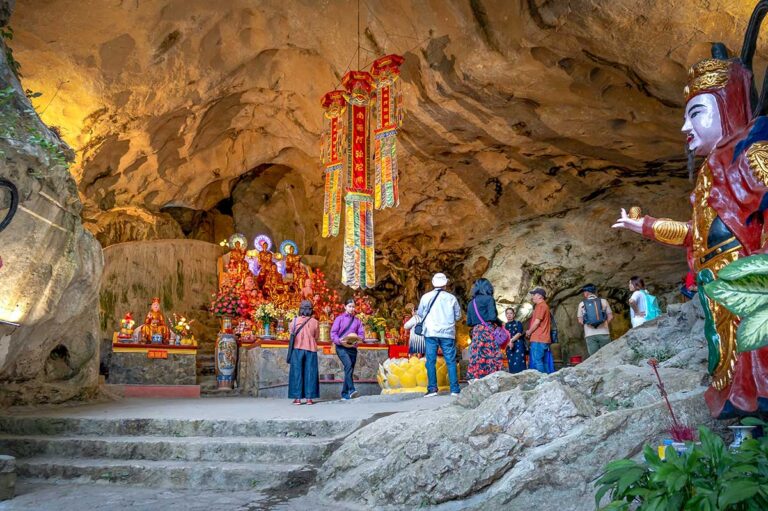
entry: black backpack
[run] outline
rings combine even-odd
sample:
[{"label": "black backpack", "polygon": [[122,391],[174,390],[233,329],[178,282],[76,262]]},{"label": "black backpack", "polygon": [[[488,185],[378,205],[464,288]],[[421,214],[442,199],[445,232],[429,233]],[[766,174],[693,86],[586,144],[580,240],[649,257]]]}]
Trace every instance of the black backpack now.
[{"label": "black backpack", "polygon": [[607,315],[602,306],[602,300],[598,297],[583,299],[582,303],[584,307],[584,313],[582,318],[585,325],[588,325],[594,328],[597,328],[607,320]]},{"label": "black backpack", "polygon": [[558,327],[557,326],[554,315],[551,311],[550,316],[551,321],[550,328],[550,342],[553,344],[559,343]]}]

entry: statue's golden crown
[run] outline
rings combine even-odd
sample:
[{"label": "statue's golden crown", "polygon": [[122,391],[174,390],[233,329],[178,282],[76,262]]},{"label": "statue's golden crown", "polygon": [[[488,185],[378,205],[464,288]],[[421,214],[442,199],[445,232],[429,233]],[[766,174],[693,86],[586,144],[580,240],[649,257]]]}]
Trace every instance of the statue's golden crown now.
[{"label": "statue's golden crown", "polygon": [[695,64],[689,69],[688,78],[688,82],[684,90],[685,101],[687,102],[690,98],[702,91],[716,90],[725,87],[728,81],[731,63],[727,60],[717,59],[705,59]]}]

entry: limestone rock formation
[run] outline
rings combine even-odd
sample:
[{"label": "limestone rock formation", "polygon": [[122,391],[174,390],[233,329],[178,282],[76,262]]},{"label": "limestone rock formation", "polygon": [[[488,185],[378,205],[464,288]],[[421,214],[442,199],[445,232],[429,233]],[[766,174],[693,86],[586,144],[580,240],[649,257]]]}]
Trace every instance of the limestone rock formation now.
[{"label": "limestone rock formation", "polygon": [[669,416],[655,386],[655,379],[646,362],[650,355],[662,361],[660,370],[677,415],[691,425],[711,423],[704,400],[706,344],[701,334],[702,309],[692,302],[672,308],[671,314],[633,330],[580,365],[547,376],[530,370],[519,374],[495,373],[466,388],[456,402],[433,411],[400,414],[379,420],[348,437],[320,470],[319,489],[324,496],[347,502],[357,502],[376,509],[409,509],[436,505],[435,509],[535,509],[542,501],[568,503],[567,510],[594,510],[593,483],[608,460],[638,455],[645,443],[653,444],[668,436]]},{"label": "limestone rock formation", "polygon": [[[498,280],[499,296],[518,301],[527,263],[563,272],[568,283],[551,289],[570,309],[577,278],[591,278],[620,302],[619,290],[630,273],[640,273],[667,289],[677,282],[685,267],[681,254],[648,249],[631,235],[606,232],[621,206],[643,205],[656,215],[687,217],[685,201],[691,185],[685,178],[680,122],[686,66],[707,55],[709,41],[720,40],[737,49],[752,6],[744,2],[590,1],[461,0],[438,2],[361,2],[361,67],[380,54],[397,52],[406,56],[402,76],[407,113],[400,138],[401,206],[376,214],[378,287],[388,299],[413,301],[435,270],[451,271],[460,292],[483,273]],[[15,53],[24,66],[25,87],[44,93],[34,103],[48,123],[57,126],[78,152],[73,171],[85,203],[84,222],[102,243],[181,237],[217,242],[234,230],[297,239],[303,252],[326,257],[330,280],[338,279],[341,240],[319,237],[322,183],[318,162],[321,94],[335,87],[354,59],[357,14],[354,1],[303,2],[231,0],[223,4],[188,0],[107,3],[93,0],[79,2],[30,0],[20,4],[13,15]],[[606,268],[605,258],[620,262]]]},{"label": "limestone rock formation", "polygon": [[[74,154],[35,114],[15,76],[4,45],[0,44],[0,176],[13,183],[19,191],[19,208],[7,228],[0,233],[0,321],[0,401],[0,405],[54,402],[93,396],[98,385],[98,325],[97,296],[102,267],[101,247],[91,234],[82,227],[81,206],[75,181],[67,169],[67,162]],[[9,206],[8,195],[0,197],[0,215],[4,217]],[[1,2],[0,13],[7,13],[10,2]]]}]

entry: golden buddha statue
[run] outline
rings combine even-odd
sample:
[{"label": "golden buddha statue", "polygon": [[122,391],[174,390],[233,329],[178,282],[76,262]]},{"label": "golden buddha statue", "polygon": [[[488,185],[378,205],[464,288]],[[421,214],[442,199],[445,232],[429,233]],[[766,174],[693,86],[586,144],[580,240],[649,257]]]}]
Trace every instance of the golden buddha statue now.
[{"label": "golden buddha statue", "polygon": [[227,266],[227,272],[231,275],[244,276],[248,275],[250,271],[246,257],[246,251],[239,240],[234,242],[234,246],[229,255],[229,262]]},{"label": "golden buddha statue", "polygon": [[167,343],[169,338],[170,332],[166,324],[164,316],[160,310],[160,299],[156,297],[152,301],[151,308],[146,317],[144,323],[141,328],[141,338],[144,343],[151,343],[154,337],[157,335],[161,336],[162,343]]},{"label": "golden buddha statue", "polygon": [[304,270],[301,263],[301,256],[295,253],[297,251],[292,243],[285,246],[285,262],[286,274],[290,274],[293,275],[294,280],[301,282],[300,275],[304,273]]}]

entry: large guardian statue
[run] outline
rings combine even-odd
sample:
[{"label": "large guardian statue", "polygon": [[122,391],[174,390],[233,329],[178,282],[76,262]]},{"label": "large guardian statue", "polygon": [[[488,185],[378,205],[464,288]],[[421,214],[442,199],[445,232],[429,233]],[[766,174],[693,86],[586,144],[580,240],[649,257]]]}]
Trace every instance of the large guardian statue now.
[{"label": "large guardian statue", "polygon": [[766,97],[755,93],[752,64],[759,27],[768,9],[768,0],[759,2],[751,18],[740,58],[729,58],[725,46],[717,42],[713,45],[712,58],[701,61],[691,67],[684,93],[686,101],[682,131],[686,138],[691,164],[694,156],[704,157],[691,195],[692,219],[686,222],[642,215],[639,208],[633,207],[628,215],[624,209],[613,227],[628,229],[663,244],[686,248],[689,267],[696,273],[699,286],[699,297],[706,310],[705,332],[709,348],[709,371],[713,379],[704,397],[713,417],[725,418],[768,411],[768,346],[748,352],[738,349],[736,332],[741,319],[721,304],[710,299],[704,292],[705,285],[717,278],[718,272],[740,258],[765,253],[768,246],[767,214],[768,206],[768,119],[764,115]]}]

